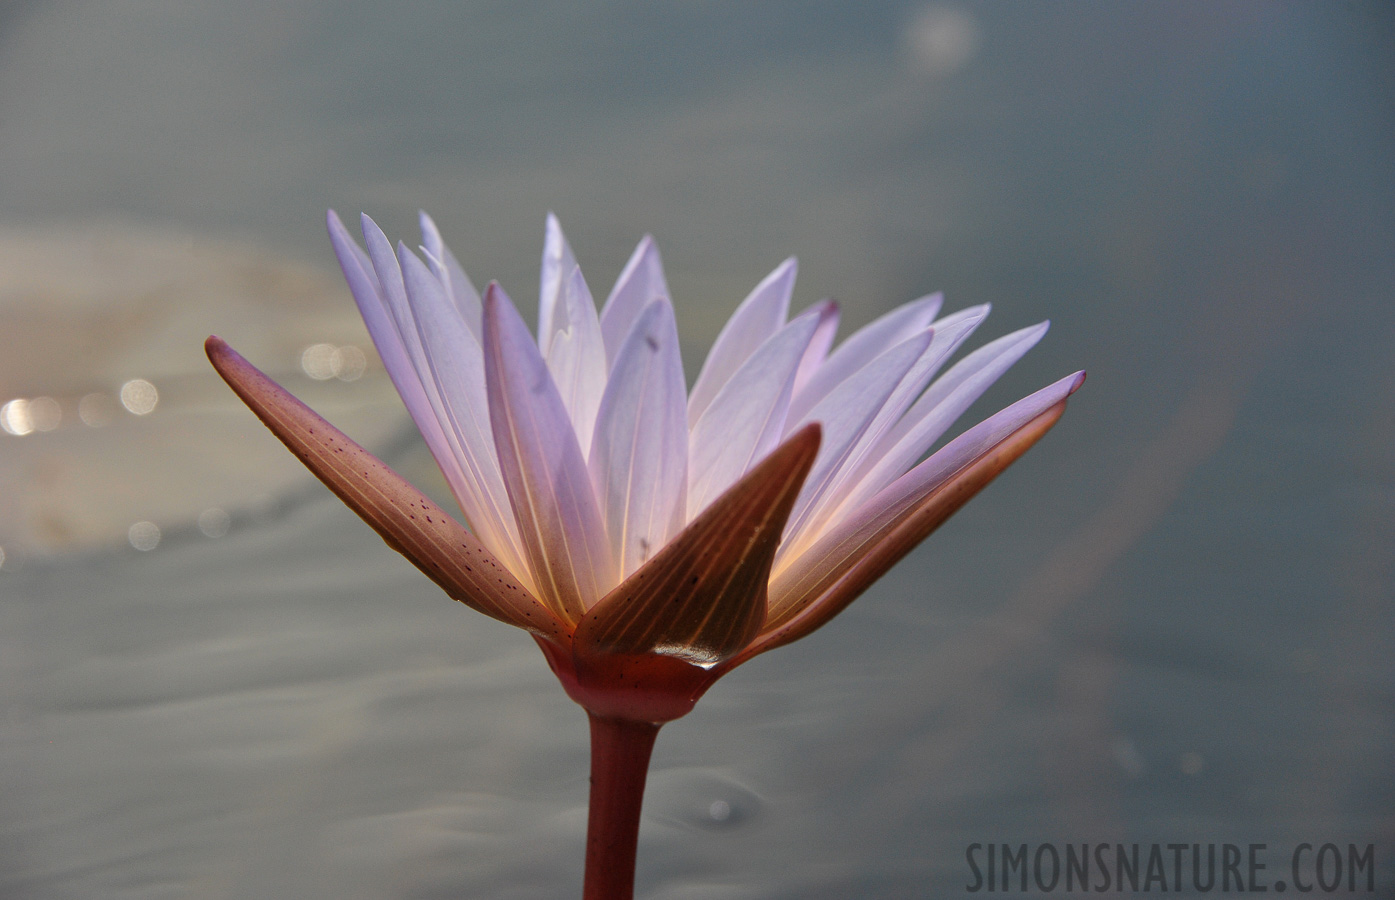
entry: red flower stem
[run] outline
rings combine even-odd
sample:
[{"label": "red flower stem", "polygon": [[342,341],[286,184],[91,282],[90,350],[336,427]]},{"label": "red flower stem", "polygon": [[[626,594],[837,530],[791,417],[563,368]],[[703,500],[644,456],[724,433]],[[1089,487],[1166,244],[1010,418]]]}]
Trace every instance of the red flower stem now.
[{"label": "red flower stem", "polygon": [[602,717],[589,713],[591,729],[591,780],[585,872],[584,900],[632,900],[637,844],[641,809],[650,756],[659,728],[658,724]]}]

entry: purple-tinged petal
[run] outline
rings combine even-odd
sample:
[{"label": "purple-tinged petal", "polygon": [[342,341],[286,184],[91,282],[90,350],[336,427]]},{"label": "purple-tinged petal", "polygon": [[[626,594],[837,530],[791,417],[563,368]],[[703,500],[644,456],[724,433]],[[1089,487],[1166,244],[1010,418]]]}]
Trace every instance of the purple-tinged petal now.
[{"label": "purple-tinged petal", "polygon": [[485,366],[491,423],[496,450],[522,542],[540,597],[566,619],[575,622],[618,581],[588,473],[567,412],[546,365],[519,315],[497,284],[490,283],[484,299]]},{"label": "purple-tinged petal", "polygon": [[757,285],[727,322],[709,352],[689,398],[688,417],[690,427],[694,427],[732,377],[762,344],[786,324],[798,262],[792,257],[782,263]]},{"label": "purple-tinged petal", "polygon": [[859,370],[878,354],[921,331],[931,323],[942,304],[943,294],[936,293],[897,307],[855,332],[836,348],[792,400],[790,413],[792,421],[803,421],[807,413],[840,382]]},{"label": "purple-tinged petal", "polygon": [[607,530],[613,557],[618,561],[620,578],[629,576],[679,532],[686,520],[687,454],[686,389],[673,310],[667,299],[659,298],[644,310],[619,349],[599,410],[588,465]]},{"label": "purple-tinged petal", "polygon": [[832,346],[840,320],[840,310],[836,301],[826,300],[812,308],[819,317],[819,325],[797,369],[792,388],[792,397],[797,396],[813,375],[824,363]]},{"label": "purple-tinged petal", "polygon": [[797,545],[824,493],[869,425],[876,419],[912,367],[922,358],[932,341],[933,332],[927,329],[887,350],[840,383],[807,414],[805,420],[821,423],[824,437],[819,455],[795,505],[780,552],[782,557]]},{"label": "purple-tinged petal", "polygon": [[438,278],[403,245],[399,245],[398,254],[407,295],[427,369],[425,374],[435,386],[441,404],[436,417],[449,429],[470,490],[458,499],[465,515],[479,538],[517,572],[528,572],[509,500],[495,452],[491,428],[482,349]]},{"label": "purple-tinged petal", "polygon": [[382,536],[389,546],[401,553],[456,600],[490,616],[563,644],[567,641],[567,626],[527,590],[473,535],[400,476],[268,378],[218,338],[210,337],[206,343],[207,354],[222,377],[279,439],[340,498]]},{"label": "purple-tinged petal", "polygon": [[652,653],[676,657],[706,668],[721,662],[742,650],[760,633],[766,612],[766,592],[771,563],[788,515],[819,447],[819,427],[811,424],[797,432],[721,496],[661,551],[594,607],[579,623],[572,646],[578,659]]},{"label": "purple-tinged petal", "polygon": [[565,280],[554,315],[564,315],[565,328],[552,334],[545,357],[581,447],[589,449],[597,411],[605,388],[608,370],[605,349],[593,300],[579,267],[574,267]]},{"label": "purple-tinged petal", "polygon": [[449,295],[478,343],[482,341],[482,306],[478,292],[460,264],[443,240],[435,223],[427,213],[420,211],[419,216],[423,242],[422,246],[431,264],[432,269],[438,279],[448,287]]},{"label": "purple-tinged petal", "polygon": [[[792,533],[781,551],[781,558],[795,551],[799,545],[816,539],[836,518],[832,513],[842,507],[847,497],[861,485],[887,448],[883,438],[897,423],[942,365],[980,324],[989,311],[986,304],[944,317],[933,325],[933,338],[921,356],[907,372],[846,455],[844,462],[807,515],[801,535]],[[913,460],[906,463],[901,470],[907,469]]]},{"label": "purple-tinged petal", "polygon": [[[349,235],[336,213],[330,210],[327,217],[331,241],[368,331],[393,383],[442,471],[453,493],[458,499],[466,497],[472,489],[455,449],[454,436],[448,434],[435,412],[435,386],[422,378],[398,324],[398,319],[384,297],[372,261]],[[365,217],[365,230],[377,228]],[[417,340],[414,327],[410,336]]]},{"label": "purple-tinged petal", "polygon": [[640,315],[657,299],[671,299],[660,256],[652,236],[644,235],[617,280],[600,314],[600,325],[609,364],[613,367],[623,344]]},{"label": "purple-tinged petal", "polygon": [[779,631],[817,603],[821,611],[813,622],[769,646],[785,643],[813,630],[842,608],[1040,438],[1062,414],[1066,399],[1084,382],[1084,373],[1080,371],[1027,396],[964,433],[840,521],[771,578],[768,632]]},{"label": "purple-tinged petal", "polygon": [[688,518],[694,517],[781,441],[795,371],[820,321],[817,315],[800,315],[783,327],[756,350],[728,381],[690,432],[689,455]]},{"label": "purple-tinged petal", "polygon": [[837,514],[853,509],[909,469],[952,425],[965,410],[1045,334],[1049,323],[1043,322],[1000,338],[966,356],[932,384],[903,417],[883,435],[868,455],[874,462],[864,470],[842,501]]},{"label": "purple-tinged petal", "polygon": [[554,333],[567,329],[567,313],[565,301],[562,295],[567,281],[577,266],[575,257],[567,241],[555,214],[549,212],[547,216],[541,270],[537,345],[544,359],[548,356]]}]

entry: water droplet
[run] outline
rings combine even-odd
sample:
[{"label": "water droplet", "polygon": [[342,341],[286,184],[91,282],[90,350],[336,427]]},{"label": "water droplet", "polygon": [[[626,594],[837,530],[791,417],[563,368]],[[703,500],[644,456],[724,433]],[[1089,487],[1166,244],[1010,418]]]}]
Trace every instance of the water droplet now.
[{"label": "water droplet", "polygon": [[740,827],[758,815],[763,805],[759,796],[728,778],[709,770],[693,769],[669,769],[652,772],[645,812],[672,823],[709,830],[724,830]]}]

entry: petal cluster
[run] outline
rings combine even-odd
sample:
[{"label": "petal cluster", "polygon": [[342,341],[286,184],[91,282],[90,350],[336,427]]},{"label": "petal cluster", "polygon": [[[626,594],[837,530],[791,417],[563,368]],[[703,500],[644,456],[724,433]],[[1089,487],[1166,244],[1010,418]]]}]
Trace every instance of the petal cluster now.
[{"label": "petal cluster", "polygon": [[547,218],[536,335],[496,283],[480,295],[425,213],[420,246],[393,245],[365,215],[360,246],[332,211],[328,220],[331,241],[379,355],[460,505],[468,531],[217,340],[208,342],[214,364],[275,433],[390,542],[462,602],[537,634],[564,683],[598,661],[663,658],[705,670],[723,669],[811,631],[832,616],[1045,432],[1085,377],[1077,372],[1017,402],[927,455],[964,411],[1046,332],[1046,322],[1001,337],[947,364],[989,313],[985,305],[940,316],[940,294],[900,306],[835,345],[839,308],[827,301],[790,316],[797,261],[785,260],[749,293],[718,336],[690,392],[686,387],[673,308],[657,247],[645,236],[599,309],[555,216]]}]

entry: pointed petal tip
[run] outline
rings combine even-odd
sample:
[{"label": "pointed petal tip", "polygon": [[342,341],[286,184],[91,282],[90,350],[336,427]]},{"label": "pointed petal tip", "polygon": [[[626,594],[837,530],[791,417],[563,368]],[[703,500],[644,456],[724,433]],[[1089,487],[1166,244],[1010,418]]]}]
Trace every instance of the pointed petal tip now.
[{"label": "pointed petal tip", "polygon": [[[803,426],[784,441],[782,446],[773,452],[783,452],[787,451],[796,456],[815,455],[822,441],[822,425],[815,420]],[[798,454],[793,448],[798,448]]]},{"label": "pointed petal tip", "polygon": [[767,590],[771,564],[793,504],[813,464],[821,437],[820,425],[813,423],[800,429],[755,466],[695,518],[675,539],[589,610],[577,627],[574,647],[578,657],[594,659],[617,654],[656,654],[714,665],[741,652],[758,636],[765,622]]},{"label": "pointed petal tip", "polygon": [[1072,376],[1074,380],[1068,391],[1067,396],[1074,394],[1085,383],[1087,375],[1086,370],[1081,370]]},{"label": "pointed petal tip", "polygon": [[216,367],[220,359],[231,349],[228,344],[219,337],[215,335],[210,335],[205,339],[204,346],[206,355],[209,359]]},{"label": "pointed petal tip", "polygon": [[392,547],[407,558],[454,599],[492,617],[556,641],[566,641],[567,626],[533,596],[475,536],[374,455],[362,448],[251,364],[220,338],[211,335],[204,343],[210,359],[229,386],[286,447]]},{"label": "pointed petal tip", "polygon": [[369,235],[374,235],[381,237],[382,241],[390,246],[385,234],[381,228],[367,213],[360,213],[360,226],[365,239],[372,245],[372,239]]}]

